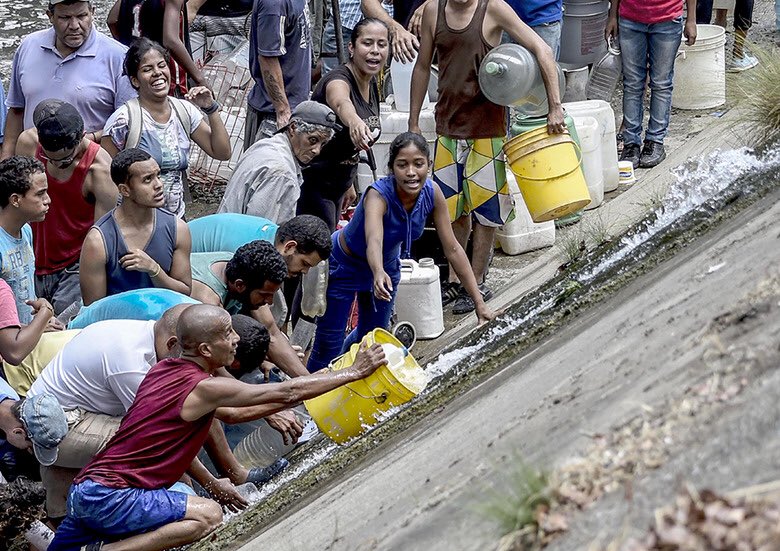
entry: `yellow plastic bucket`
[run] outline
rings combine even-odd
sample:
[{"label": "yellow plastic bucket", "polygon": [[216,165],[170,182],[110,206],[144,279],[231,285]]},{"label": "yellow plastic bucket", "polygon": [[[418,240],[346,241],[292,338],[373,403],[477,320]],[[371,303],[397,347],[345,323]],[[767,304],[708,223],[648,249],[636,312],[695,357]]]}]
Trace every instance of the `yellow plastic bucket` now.
[{"label": "yellow plastic bucket", "polygon": [[[361,380],[349,383],[315,398],[305,401],[305,406],[321,431],[340,444],[363,433],[368,427],[376,423],[376,416],[380,413],[405,403],[417,394],[403,385],[385,365],[376,370],[373,374]],[[369,346],[375,343],[383,344],[387,343],[402,347],[402,343],[386,330],[376,328],[361,340]],[[353,344],[349,351],[334,360],[327,369],[338,370],[350,367],[355,360],[360,344]],[[410,353],[405,356],[406,367],[422,369]]]},{"label": "yellow plastic bucket", "polygon": [[568,133],[549,135],[545,126],[519,135],[509,140],[504,146],[504,152],[534,222],[544,222],[565,216],[584,208],[591,200],[581,166],[581,160],[577,153],[576,144]]}]

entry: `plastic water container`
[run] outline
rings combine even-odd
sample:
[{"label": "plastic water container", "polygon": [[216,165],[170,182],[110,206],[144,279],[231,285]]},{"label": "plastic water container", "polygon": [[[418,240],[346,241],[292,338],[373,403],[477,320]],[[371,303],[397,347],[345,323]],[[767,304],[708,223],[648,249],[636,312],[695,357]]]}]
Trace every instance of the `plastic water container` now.
[{"label": "plastic water container", "polygon": [[574,122],[577,127],[582,151],[582,168],[592,201],[585,208],[586,210],[595,208],[601,205],[604,195],[604,178],[602,166],[601,140],[599,124],[595,118],[588,116],[574,117]]},{"label": "plastic water container", "polygon": [[594,64],[589,77],[586,89],[586,98],[590,100],[602,100],[610,103],[622,74],[622,57],[619,47],[615,41],[610,41],[607,54]]},{"label": "plastic water container", "polygon": [[531,216],[520,192],[515,178],[511,171],[507,171],[507,183],[514,200],[515,208],[515,218],[498,229],[496,233],[497,240],[503,252],[509,255],[517,255],[526,252],[552,246],[555,241],[555,225],[553,221],[538,223],[533,222]]},{"label": "plastic water container", "polygon": [[608,102],[600,100],[589,100],[580,102],[563,103],[566,112],[573,117],[591,116],[597,120],[599,124],[601,139],[602,168],[604,176],[604,191],[609,192],[617,189],[619,182],[615,116],[614,112]]},{"label": "plastic water container", "polygon": [[[528,117],[546,116],[548,112],[547,95],[539,66],[536,57],[523,46],[507,42],[492,49],[482,60],[478,75],[480,88],[489,101],[499,105],[513,106],[515,110]],[[565,89],[565,79],[561,68],[557,66],[560,98],[564,96]]]},{"label": "plastic water container", "polygon": [[439,271],[432,258],[421,258],[419,262],[409,259],[401,259],[401,277],[395,302],[395,311],[399,321],[407,321],[413,324],[417,332],[417,339],[429,339],[436,338],[444,332],[444,328]]},{"label": "plastic water container", "polygon": [[302,292],[301,309],[304,315],[311,317],[318,317],[323,315],[326,310],[326,295],[328,283],[329,265],[328,260],[323,260],[315,266],[309,269],[302,277]]},{"label": "plastic water container", "polygon": [[[400,111],[408,113],[410,109],[411,82],[412,74],[417,59],[416,55],[412,61],[405,63],[395,60],[393,60],[390,67],[390,71],[393,89],[393,94],[396,108]],[[422,105],[423,109],[427,108],[430,103],[427,90]]]},{"label": "plastic water container", "polygon": [[[271,427],[264,418],[253,422],[257,426],[251,433],[241,440],[234,450],[234,454],[237,460],[247,468],[269,466],[295,448],[296,444],[284,444],[283,436],[278,431]],[[303,407],[293,409],[299,421],[303,426],[311,419]]]},{"label": "plastic water container", "polygon": [[[407,131],[409,114],[394,108],[389,104],[382,102],[380,106],[380,115],[382,127],[382,133],[372,147],[377,165],[377,176],[381,177],[388,173],[387,165],[390,145],[396,136]],[[429,144],[432,157],[437,136],[434,110],[436,104],[432,104],[421,110],[419,118],[419,125],[423,136]],[[374,181],[370,168],[361,162],[358,166],[358,186],[361,193],[365,191]]]},{"label": "plastic water container", "polygon": [[563,17],[561,33],[559,60],[560,64],[568,69],[583,67],[600,59],[607,50],[607,44],[604,38],[609,9],[609,0],[584,1],[568,0],[563,3]]},{"label": "plastic water container", "polygon": [[725,29],[715,25],[697,25],[697,38],[694,46],[687,46],[683,40],[674,65],[674,85],[672,95],[672,107],[692,110],[713,108],[724,104],[726,100],[725,85]]}]

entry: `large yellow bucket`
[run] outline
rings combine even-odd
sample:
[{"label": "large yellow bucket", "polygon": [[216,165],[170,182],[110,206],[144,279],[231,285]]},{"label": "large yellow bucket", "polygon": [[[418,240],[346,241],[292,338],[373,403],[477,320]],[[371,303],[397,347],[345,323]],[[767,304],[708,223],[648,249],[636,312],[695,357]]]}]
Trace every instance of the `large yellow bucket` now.
[{"label": "large yellow bucket", "polygon": [[[376,422],[376,415],[407,402],[417,394],[403,385],[386,366],[382,366],[371,375],[361,380],[349,383],[315,398],[305,401],[305,406],[321,431],[340,444],[359,435]],[[367,334],[362,341],[369,346],[375,343],[383,344],[387,343],[403,347],[402,343],[387,331],[378,328]],[[338,370],[351,366],[359,349],[360,344],[353,344],[348,352],[333,361],[327,369]],[[421,369],[418,362],[408,353],[405,358],[405,365],[410,368]]]},{"label": "large yellow bucket", "polygon": [[581,166],[581,160],[577,154],[576,145],[567,130],[562,134],[549,135],[546,126],[520,134],[509,140],[504,146],[504,152],[534,222],[544,222],[565,216],[584,208],[591,200]]}]

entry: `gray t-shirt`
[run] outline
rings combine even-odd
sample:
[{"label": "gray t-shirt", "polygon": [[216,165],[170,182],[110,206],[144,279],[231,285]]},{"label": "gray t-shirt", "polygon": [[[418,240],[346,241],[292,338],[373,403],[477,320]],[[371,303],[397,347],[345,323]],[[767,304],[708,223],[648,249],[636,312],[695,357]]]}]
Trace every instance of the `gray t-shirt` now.
[{"label": "gray t-shirt", "polygon": [[291,109],[295,108],[299,103],[308,99],[311,83],[311,43],[308,6],[306,0],[256,0],[252,14],[252,24],[250,32],[250,65],[251,73],[256,82],[248,98],[248,104],[261,113],[274,113],[274,108],[262,77],[259,56],[278,57],[284,81],[284,89]]}]

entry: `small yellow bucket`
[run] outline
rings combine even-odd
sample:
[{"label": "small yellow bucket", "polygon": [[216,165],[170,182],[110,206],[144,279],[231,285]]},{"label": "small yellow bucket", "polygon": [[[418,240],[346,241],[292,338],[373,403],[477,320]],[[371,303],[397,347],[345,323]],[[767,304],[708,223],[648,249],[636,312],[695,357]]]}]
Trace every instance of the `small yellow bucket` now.
[{"label": "small yellow bucket", "polygon": [[[346,384],[315,398],[305,401],[305,406],[321,431],[340,444],[363,433],[368,427],[376,423],[376,415],[407,402],[417,394],[403,385],[385,365],[376,370],[373,374],[361,380]],[[393,345],[403,347],[402,343],[387,331],[377,328],[366,335],[362,341],[369,346],[375,343]],[[351,366],[358,352],[360,344],[355,344],[350,347],[349,351],[334,360],[327,369],[338,370]],[[418,362],[408,353],[404,359],[406,367],[420,369]]]},{"label": "small yellow bucket", "polygon": [[581,166],[581,159],[577,156],[576,144],[567,130],[560,134],[549,135],[546,126],[520,134],[509,140],[504,146],[504,152],[534,222],[544,222],[565,216],[584,208],[591,200]]}]

